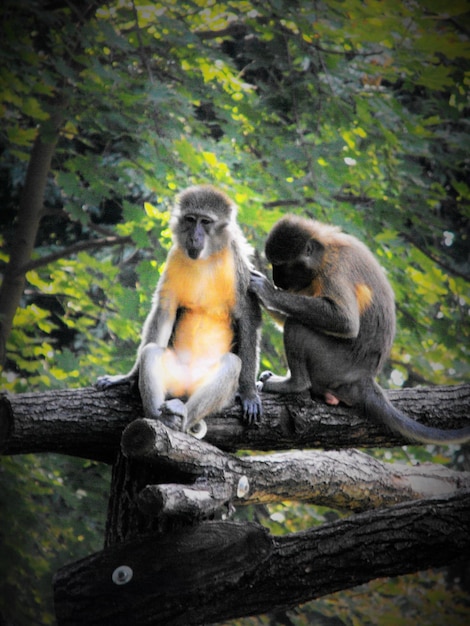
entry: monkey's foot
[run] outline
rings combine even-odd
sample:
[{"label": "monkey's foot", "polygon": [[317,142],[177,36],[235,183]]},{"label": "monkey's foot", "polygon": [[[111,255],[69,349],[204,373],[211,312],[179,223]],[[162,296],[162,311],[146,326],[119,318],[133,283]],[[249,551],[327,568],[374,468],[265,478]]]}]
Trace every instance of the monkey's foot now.
[{"label": "monkey's foot", "polygon": [[262,372],[256,384],[257,391],[262,391],[264,386],[264,383],[275,374],[268,370],[263,372]]},{"label": "monkey's foot", "polygon": [[330,392],[325,392],[324,396],[325,400],[325,401],[328,405],[335,406],[339,404],[340,400]]},{"label": "monkey's foot", "polygon": [[263,372],[262,372],[259,377],[259,381],[263,383],[267,380],[274,375],[272,371],[267,370]]},{"label": "monkey's foot", "polygon": [[98,378],[95,384],[97,389],[102,390],[115,386],[129,384],[132,382],[128,376],[124,375],[105,375]]},{"label": "monkey's foot", "polygon": [[160,414],[159,419],[167,426],[175,430],[182,431],[187,419],[187,412],[186,405],[179,399],[172,399],[163,403],[160,407]]}]

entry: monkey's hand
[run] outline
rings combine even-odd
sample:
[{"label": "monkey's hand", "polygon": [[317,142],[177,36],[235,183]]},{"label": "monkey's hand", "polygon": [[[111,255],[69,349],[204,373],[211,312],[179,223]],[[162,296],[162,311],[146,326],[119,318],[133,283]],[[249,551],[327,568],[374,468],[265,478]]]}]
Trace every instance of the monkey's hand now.
[{"label": "monkey's hand", "polygon": [[184,403],[179,399],[175,398],[164,402],[160,407],[160,412],[159,419],[167,426],[175,430],[182,431],[186,430],[186,424],[188,416],[187,413],[187,409]]},{"label": "monkey's hand", "polygon": [[255,294],[261,301],[264,306],[268,308],[271,303],[272,303],[275,292],[275,288],[268,279],[264,275],[259,272],[252,270],[250,273],[250,279],[249,290]]},{"label": "monkey's hand", "polygon": [[243,419],[246,424],[250,425],[258,424],[260,421],[263,413],[261,400],[257,394],[243,395],[243,396],[238,392],[237,397],[240,401],[243,411]]}]

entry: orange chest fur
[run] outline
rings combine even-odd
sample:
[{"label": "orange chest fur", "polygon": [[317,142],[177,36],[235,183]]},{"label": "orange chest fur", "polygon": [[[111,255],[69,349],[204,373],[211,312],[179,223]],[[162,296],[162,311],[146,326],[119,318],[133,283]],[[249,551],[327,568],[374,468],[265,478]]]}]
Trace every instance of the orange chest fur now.
[{"label": "orange chest fur", "polygon": [[178,306],[193,311],[203,311],[207,314],[216,316],[221,315],[229,315],[236,301],[235,263],[231,249],[225,249],[207,259],[195,260],[189,259],[180,248],[173,248],[170,252],[165,272],[163,290],[168,289]]},{"label": "orange chest fur", "polygon": [[312,280],[311,283],[302,289],[298,290],[291,289],[290,292],[299,295],[307,296],[312,297],[319,297],[323,295],[323,285],[321,279],[318,277]]},{"label": "orange chest fur", "polygon": [[233,342],[232,311],[236,302],[235,262],[231,251],[226,249],[206,259],[190,260],[179,248],[175,248],[169,253],[162,290],[163,298],[169,293],[175,308],[183,309],[175,329],[173,339],[173,347],[178,354],[190,354],[193,362],[200,360],[214,360],[230,350]]}]

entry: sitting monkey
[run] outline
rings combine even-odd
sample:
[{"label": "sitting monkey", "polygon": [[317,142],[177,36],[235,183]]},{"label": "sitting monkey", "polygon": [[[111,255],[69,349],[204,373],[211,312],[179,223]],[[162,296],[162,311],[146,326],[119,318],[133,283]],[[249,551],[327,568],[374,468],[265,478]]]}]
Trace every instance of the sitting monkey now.
[{"label": "sitting monkey", "polygon": [[249,424],[260,420],[262,409],[256,387],[256,376],[258,364],[261,314],[256,297],[248,291],[251,266],[249,258],[251,251],[236,221],[236,207],[223,192],[209,185],[189,187],[179,195],[171,213],[170,226],[173,237],[173,245],[167,257],[166,266],[155,291],[152,308],[145,322],[135,364],[127,375],[103,376],[96,381],[99,389],[137,381],[146,417],[161,420],[169,426],[202,438],[206,431],[203,417],[221,410],[231,403],[237,391],[242,404],[244,418]]},{"label": "sitting monkey", "polygon": [[342,233],[338,228],[294,216],[287,216],[279,221],[268,235],[265,248],[267,259],[271,262],[275,287],[260,273],[252,273],[250,288],[274,317],[284,324],[284,345],[290,373],[285,377],[275,376],[270,372],[263,372],[258,387],[266,392],[285,393],[309,390],[314,394],[323,395],[327,403],[336,405],[340,401],[359,408],[365,416],[377,419],[410,440],[433,443],[460,443],[470,440],[470,427],[447,431],[422,425],[395,409],[374,379],[381,370],[390,353],[395,333],[395,312],[393,291],[378,263],[368,249],[355,237]]}]

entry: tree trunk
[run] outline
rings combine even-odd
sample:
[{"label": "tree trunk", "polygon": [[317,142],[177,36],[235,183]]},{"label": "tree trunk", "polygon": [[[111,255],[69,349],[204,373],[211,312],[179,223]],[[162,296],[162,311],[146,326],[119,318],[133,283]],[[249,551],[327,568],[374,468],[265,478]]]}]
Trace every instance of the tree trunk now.
[{"label": "tree trunk", "polygon": [[33,250],[43,208],[45,190],[52,159],[58,138],[58,131],[62,123],[63,104],[58,104],[53,112],[50,119],[40,130],[34,143],[20,200],[16,230],[14,237],[14,245],[11,249],[9,262],[5,270],[3,281],[0,287],[0,366],[5,363],[6,353],[6,344],[11,331],[14,315],[20,303],[24,288],[26,264],[31,260]]},{"label": "tree trunk", "polygon": [[378,577],[391,576],[446,564],[470,551],[470,496],[469,492],[454,497],[401,504],[388,509],[363,513],[308,531],[281,537],[272,536],[257,525],[226,522],[208,522],[163,536],[149,536],[114,546],[60,570],[55,579],[55,598],[58,626],[129,626],[187,626],[205,624],[290,607],[339,590],[353,587]]}]

